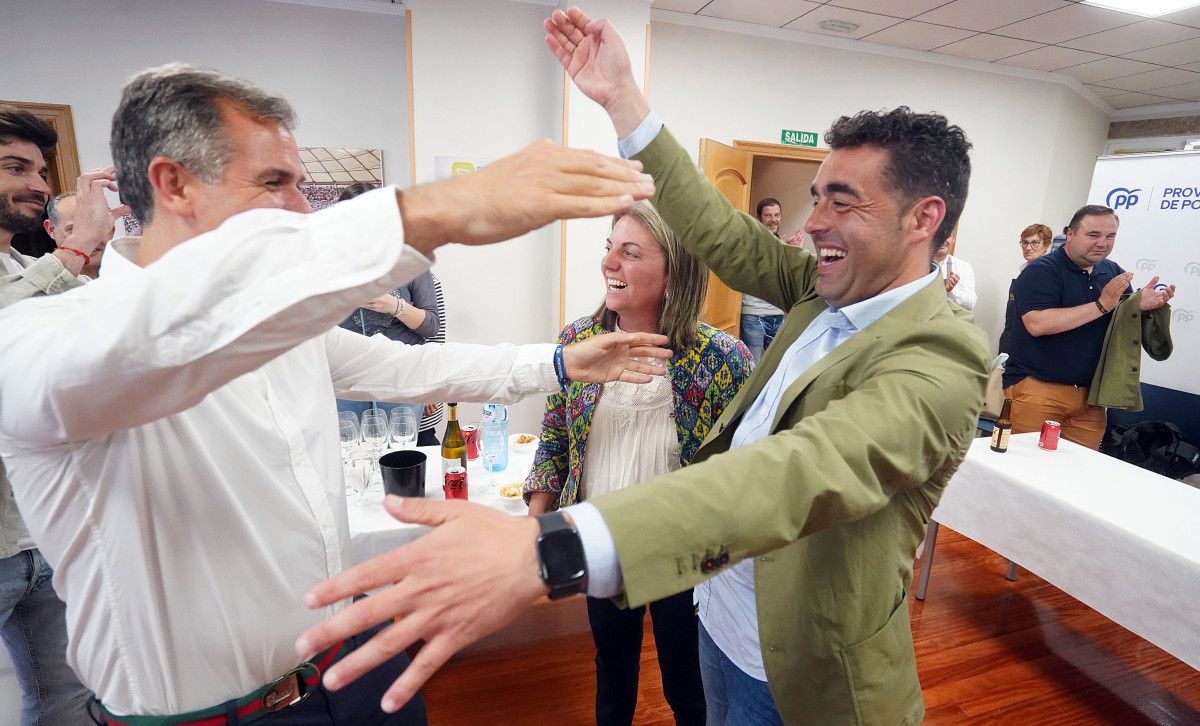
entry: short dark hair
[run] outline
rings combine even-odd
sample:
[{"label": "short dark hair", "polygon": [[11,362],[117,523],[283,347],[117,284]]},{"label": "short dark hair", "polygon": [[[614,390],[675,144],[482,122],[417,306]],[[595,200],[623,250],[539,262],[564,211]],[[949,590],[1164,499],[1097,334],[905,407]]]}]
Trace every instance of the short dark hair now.
[{"label": "short dark hair", "polygon": [[1068,230],[1077,230],[1079,224],[1083,217],[1088,216],[1099,216],[1112,215],[1119,225],[1119,217],[1112,208],[1102,205],[1085,205],[1077,210],[1074,214],[1064,233]]},{"label": "short dark hair", "polygon": [[349,200],[376,188],[376,185],[362,181],[352,183],[340,192],[337,198],[338,202]]},{"label": "short dark hair", "polygon": [[159,156],[166,156],[179,162],[207,183],[217,183],[234,150],[225,129],[219,103],[226,102],[260,119],[273,119],[290,130],[294,125],[294,111],[285,99],[269,94],[248,83],[223,74],[176,63],[140,72],[126,85],[113,119],[110,144],[122,197],[143,225],[152,221],[154,198],[147,174],[151,160]]},{"label": "short dark hair", "polygon": [[887,175],[893,198],[905,206],[923,196],[938,196],[946,203],[946,215],[931,241],[931,250],[935,250],[948,238],[957,223],[965,204],[971,169],[969,151],[972,147],[960,126],[950,124],[943,115],[914,113],[906,105],[884,112],[862,111],[852,117],[846,116],[839,118],[825,135],[824,140],[833,150],[866,146],[875,146],[888,152]]},{"label": "short dark hair", "polygon": [[9,144],[13,139],[30,143],[38,147],[47,158],[52,157],[58,138],[57,133],[52,125],[29,112],[9,105],[0,105],[0,144]]},{"label": "short dark hair", "polygon": [[756,211],[756,217],[760,219],[764,208],[768,206],[776,206],[782,208],[780,202],[776,199],[772,197],[766,197],[758,203]]}]

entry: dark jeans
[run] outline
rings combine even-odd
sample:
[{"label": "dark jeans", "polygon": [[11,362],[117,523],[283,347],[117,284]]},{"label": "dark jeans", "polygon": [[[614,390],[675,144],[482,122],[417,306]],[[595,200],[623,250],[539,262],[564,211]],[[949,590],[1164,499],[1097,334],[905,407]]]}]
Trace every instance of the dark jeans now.
[{"label": "dark jeans", "polygon": [[[385,714],[379,707],[383,694],[409,664],[408,656],[402,652],[338,691],[330,692],[319,686],[297,705],[264,716],[253,723],[257,726],[426,726],[427,718],[422,693],[418,692],[417,696],[395,714]],[[348,653],[365,643],[371,636],[390,625],[390,621],[347,640]],[[229,726],[238,726],[235,709]]]},{"label": "dark jeans", "polygon": [[[90,695],[65,660],[67,641],[64,603],[58,598],[51,584],[52,570],[37,549],[31,549],[0,560],[0,633],[14,664],[22,693],[20,710],[22,726],[91,724],[86,708]],[[16,710],[17,704],[8,704],[4,708]]]},{"label": "dark jeans", "polygon": [[[636,705],[644,619],[647,607],[643,606],[629,610],[619,608],[609,600],[587,597],[587,606],[590,625],[597,652],[595,660],[597,672],[596,718],[598,726],[630,726]],[[701,726],[705,723],[705,705],[699,662],[697,620],[690,590],[649,604],[665,699],[672,709],[677,724]]]}]

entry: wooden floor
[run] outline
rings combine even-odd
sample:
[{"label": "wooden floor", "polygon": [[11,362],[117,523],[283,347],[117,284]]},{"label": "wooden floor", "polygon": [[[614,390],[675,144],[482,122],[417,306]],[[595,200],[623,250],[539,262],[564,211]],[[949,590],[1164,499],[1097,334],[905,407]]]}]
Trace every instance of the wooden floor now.
[{"label": "wooden floor", "polygon": [[[910,598],[910,613],[929,724],[1163,724],[1200,724],[1200,673],[1024,570],[1015,583],[1005,580],[1007,561],[943,526],[928,597],[924,604]],[[584,632],[507,646],[503,651],[460,656],[432,679],[425,693],[431,725],[518,724],[591,724],[594,693],[593,650],[589,633]],[[673,724],[663,697],[651,636],[647,630],[636,724]]]}]

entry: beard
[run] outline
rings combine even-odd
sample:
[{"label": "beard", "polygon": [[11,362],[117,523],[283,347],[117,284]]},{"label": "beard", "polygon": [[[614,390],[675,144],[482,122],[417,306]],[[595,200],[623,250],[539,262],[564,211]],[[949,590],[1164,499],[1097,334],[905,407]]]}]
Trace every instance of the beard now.
[{"label": "beard", "polygon": [[0,228],[16,234],[35,231],[41,227],[41,215],[28,216],[17,207],[13,196],[0,196]]}]

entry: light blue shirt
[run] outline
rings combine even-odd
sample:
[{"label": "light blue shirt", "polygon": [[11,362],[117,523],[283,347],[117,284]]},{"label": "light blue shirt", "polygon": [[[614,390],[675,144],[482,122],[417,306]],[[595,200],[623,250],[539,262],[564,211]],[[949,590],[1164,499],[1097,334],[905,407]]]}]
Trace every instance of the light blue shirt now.
[{"label": "light blue shirt", "polygon": [[[815,318],[783,355],[779,365],[739,422],[730,445],[731,450],[752,444],[770,435],[783,391],[830,352],[881,318],[899,304],[931,282],[938,274],[936,270],[921,278],[838,310],[829,307]],[[695,599],[701,621],[715,643],[727,657],[747,674],[762,681],[767,680],[761,653],[755,595],[753,559],[745,559],[695,588]]]},{"label": "light blue shirt", "polygon": [[[830,308],[818,315],[784,354],[778,367],[740,421],[732,439],[731,448],[746,446],[768,436],[784,389],[835,348],[882,317],[933,280],[939,274],[933,269],[929,274],[917,280],[838,310]],[[747,674],[760,680],[767,681],[760,648],[752,560],[746,559],[696,587],[695,594],[701,620],[716,645]],[[565,508],[574,521],[581,538],[588,570],[588,595],[599,598],[614,597],[622,591],[623,585],[615,543],[598,509],[588,501]],[[663,123],[651,111],[634,132],[617,143],[621,157],[629,158],[644,150],[662,129]]]}]

